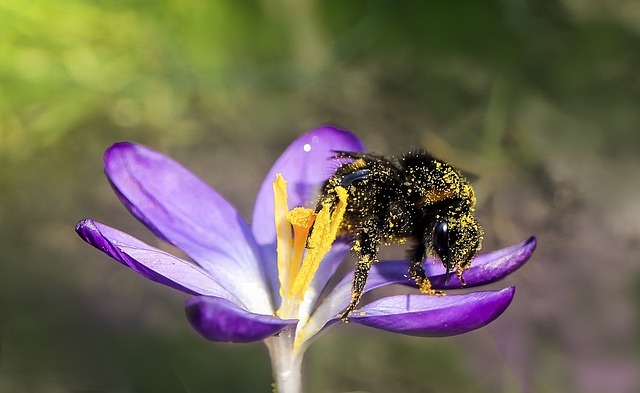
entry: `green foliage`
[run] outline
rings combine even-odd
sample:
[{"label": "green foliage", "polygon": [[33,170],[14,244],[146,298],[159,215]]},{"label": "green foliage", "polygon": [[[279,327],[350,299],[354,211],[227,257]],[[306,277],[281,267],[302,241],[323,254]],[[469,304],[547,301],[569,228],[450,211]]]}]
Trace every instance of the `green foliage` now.
[{"label": "green foliage", "polygon": [[256,64],[278,61],[286,52],[286,37],[280,27],[270,18],[266,18],[263,10],[250,2],[221,1],[211,2],[187,1],[139,2],[91,2],[56,0],[50,1],[0,2],[0,94],[0,153],[12,159],[24,159],[37,149],[53,144],[64,134],[80,128],[93,132],[106,127],[94,127],[95,118],[108,118],[112,127],[136,127],[160,133],[169,133],[176,142],[188,137],[191,124],[187,121],[193,100],[215,88],[219,97],[235,93],[240,71]]}]

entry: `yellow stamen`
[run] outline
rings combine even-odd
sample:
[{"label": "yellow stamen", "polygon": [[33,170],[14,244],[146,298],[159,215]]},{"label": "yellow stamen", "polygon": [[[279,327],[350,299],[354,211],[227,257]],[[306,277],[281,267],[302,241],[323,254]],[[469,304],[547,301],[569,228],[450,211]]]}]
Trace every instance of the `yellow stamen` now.
[{"label": "yellow stamen", "polygon": [[274,214],[276,233],[276,243],[278,276],[280,284],[279,292],[282,299],[290,287],[287,285],[292,279],[288,277],[289,272],[288,265],[291,260],[292,245],[293,243],[291,235],[291,227],[287,219],[288,209],[286,183],[282,175],[278,173],[275,180],[272,185],[274,194]]},{"label": "yellow stamen", "polygon": [[[274,201],[274,217],[276,229],[278,278],[280,283],[279,293],[282,299],[280,309],[276,311],[276,315],[283,317],[293,317],[297,310],[322,260],[336,238],[346,209],[347,191],[341,187],[336,187],[337,200],[334,206],[331,202],[324,203],[319,213],[315,215],[314,210],[298,207],[288,212],[286,180],[278,173],[273,183]],[[313,232],[309,237],[309,231],[313,225]]]},{"label": "yellow stamen", "polygon": [[288,292],[287,295],[291,296],[290,292],[293,285],[293,280],[298,274],[303,256],[305,250],[309,231],[315,220],[315,214],[313,210],[300,207],[297,207],[290,211],[287,217],[293,229],[293,252],[289,266],[289,273],[287,285]]},{"label": "yellow stamen", "polygon": [[291,289],[291,295],[299,301],[303,296],[316,272],[322,259],[329,250],[337,236],[346,208],[347,191],[341,187],[337,187],[336,192],[338,196],[338,202],[332,208],[331,203],[324,203],[313,225],[313,231],[308,240],[308,251],[303,261],[299,272],[296,276]]}]

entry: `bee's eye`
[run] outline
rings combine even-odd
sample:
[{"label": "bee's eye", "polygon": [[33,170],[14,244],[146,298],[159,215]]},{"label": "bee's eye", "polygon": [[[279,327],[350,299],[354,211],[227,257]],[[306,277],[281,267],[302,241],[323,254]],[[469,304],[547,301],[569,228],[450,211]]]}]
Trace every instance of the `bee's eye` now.
[{"label": "bee's eye", "polygon": [[449,257],[449,245],[448,226],[446,221],[439,221],[436,225],[433,234],[433,242],[434,248],[437,254],[443,259]]},{"label": "bee's eye", "polygon": [[371,170],[367,169],[359,169],[344,176],[341,180],[340,185],[344,187],[348,187],[354,183],[368,178],[371,174]]}]

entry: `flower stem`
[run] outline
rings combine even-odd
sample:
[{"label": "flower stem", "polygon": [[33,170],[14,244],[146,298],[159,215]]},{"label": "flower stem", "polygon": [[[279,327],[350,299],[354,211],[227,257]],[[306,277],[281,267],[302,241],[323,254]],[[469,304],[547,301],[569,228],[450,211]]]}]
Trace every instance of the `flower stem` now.
[{"label": "flower stem", "polygon": [[294,348],[295,328],[293,331],[287,330],[282,331],[279,335],[271,337],[265,340],[270,355],[274,379],[274,393],[298,393],[302,392],[302,362],[304,355],[304,348]]}]

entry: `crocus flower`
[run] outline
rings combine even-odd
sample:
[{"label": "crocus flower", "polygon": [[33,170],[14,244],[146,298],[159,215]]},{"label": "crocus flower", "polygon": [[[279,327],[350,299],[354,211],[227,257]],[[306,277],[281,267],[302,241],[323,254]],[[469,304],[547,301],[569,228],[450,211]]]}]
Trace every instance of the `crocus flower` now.
[{"label": "crocus flower", "polygon": [[[188,261],[149,245],[125,233],[90,219],[79,222],[75,230],[88,243],[145,277],[193,296],[186,303],[187,318],[195,330],[208,340],[244,343],[262,340],[269,349],[277,391],[283,393],[300,391],[302,359],[306,349],[319,333],[341,321],[338,316],[349,304],[352,275],[348,274],[332,288],[327,287],[338,266],[349,251],[349,245],[342,239],[334,241],[337,209],[322,209],[317,216],[308,207],[314,207],[319,187],[337,166],[334,151],[363,151],[363,145],[355,135],[329,126],[310,131],[293,142],[271,168],[258,193],[250,226],[231,204],[187,169],[164,155],[146,147],[130,143],[117,143],[107,150],[104,157],[106,174],[116,193],[132,214],[161,239],[177,247],[193,260]],[[500,290],[438,296],[424,295],[411,288],[406,294],[383,297],[361,306],[350,315],[349,322],[398,333],[421,336],[450,336],[480,328],[498,317],[512,301],[515,288],[511,286]],[[524,264],[535,249],[535,239],[531,238],[517,245],[477,256],[464,274],[467,288],[497,281]],[[402,260],[374,263],[367,283],[366,292],[394,283],[414,287],[413,281],[407,277],[407,262]],[[457,277],[445,280],[445,269],[438,263],[428,259],[424,266],[435,289],[459,288],[461,284]],[[308,230],[315,217],[314,234],[319,233],[315,246],[307,248]]]}]

